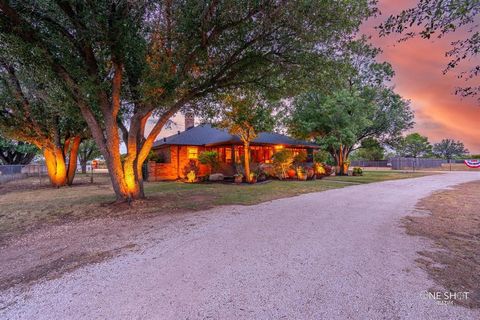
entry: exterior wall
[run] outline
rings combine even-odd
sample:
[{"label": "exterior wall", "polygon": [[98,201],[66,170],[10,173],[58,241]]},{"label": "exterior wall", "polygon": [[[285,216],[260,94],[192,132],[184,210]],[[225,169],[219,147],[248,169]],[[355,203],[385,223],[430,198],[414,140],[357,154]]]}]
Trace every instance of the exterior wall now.
[{"label": "exterior wall", "polygon": [[[183,172],[185,167],[189,164],[190,160],[188,157],[188,146],[168,146],[153,150],[158,154],[162,154],[167,162],[165,163],[148,162],[148,181],[176,180],[180,178],[186,178]],[[196,159],[199,170],[199,177],[208,174],[208,167],[201,164]],[[205,147],[198,147],[198,154],[203,151],[205,151]]]},{"label": "exterior wall", "polygon": [[[148,162],[148,181],[176,180],[185,178],[184,169],[189,163],[188,151],[192,146],[167,146],[154,149],[157,154],[161,154],[166,163],[162,163]],[[220,172],[228,176],[232,176],[235,172],[235,162],[241,161],[243,153],[243,146],[235,146],[233,149],[231,145],[230,146],[208,147],[210,148],[200,147],[196,147],[198,151],[197,155],[206,150],[216,151],[219,155],[220,159]],[[253,158],[260,162],[270,163],[272,154],[277,150],[272,146],[252,146],[252,154]],[[208,166],[202,165],[196,159],[199,170],[199,176],[204,176],[208,174],[209,170]],[[288,148],[294,152],[307,151],[305,148]]]}]

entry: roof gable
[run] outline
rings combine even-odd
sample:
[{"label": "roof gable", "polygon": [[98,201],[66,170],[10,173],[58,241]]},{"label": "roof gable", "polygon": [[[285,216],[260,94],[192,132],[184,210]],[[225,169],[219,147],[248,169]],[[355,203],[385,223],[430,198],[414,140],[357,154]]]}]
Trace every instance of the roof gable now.
[{"label": "roof gable", "polygon": [[[231,135],[227,130],[213,127],[209,124],[203,124],[205,125],[200,125],[174,135],[158,140],[154,143],[153,147],[159,147],[163,145],[181,145],[204,146],[210,146],[224,144],[240,144],[241,142],[240,138],[235,135]],[[252,143],[253,144],[265,145],[270,144],[290,146],[309,147],[317,148],[318,146],[315,144],[307,141],[297,140],[282,134],[265,132],[261,132]]]}]

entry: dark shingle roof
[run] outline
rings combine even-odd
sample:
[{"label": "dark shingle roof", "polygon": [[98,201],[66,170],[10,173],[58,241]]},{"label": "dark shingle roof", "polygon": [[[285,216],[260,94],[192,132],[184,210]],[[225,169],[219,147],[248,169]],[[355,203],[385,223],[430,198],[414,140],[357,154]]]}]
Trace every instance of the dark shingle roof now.
[{"label": "dark shingle roof", "polygon": [[[212,127],[209,123],[203,125],[197,126],[180,133],[156,141],[153,147],[159,147],[163,145],[181,145],[204,146],[210,146],[224,144],[240,144],[241,140],[238,136],[232,135],[226,130]],[[275,133],[261,132],[252,144],[262,145],[269,144],[304,147],[318,148],[318,145],[310,142],[294,139],[284,135]]]}]

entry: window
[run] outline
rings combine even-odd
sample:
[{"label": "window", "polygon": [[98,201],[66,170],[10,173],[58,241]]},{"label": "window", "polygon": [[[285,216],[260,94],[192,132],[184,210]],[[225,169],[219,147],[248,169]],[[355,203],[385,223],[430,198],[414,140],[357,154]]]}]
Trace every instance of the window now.
[{"label": "window", "polygon": [[187,147],[187,153],[188,159],[197,159],[198,157],[198,147]]},{"label": "window", "polygon": [[226,163],[231,163],[232,161],[232,148],[227,147],[225,150],[225,159]]}]

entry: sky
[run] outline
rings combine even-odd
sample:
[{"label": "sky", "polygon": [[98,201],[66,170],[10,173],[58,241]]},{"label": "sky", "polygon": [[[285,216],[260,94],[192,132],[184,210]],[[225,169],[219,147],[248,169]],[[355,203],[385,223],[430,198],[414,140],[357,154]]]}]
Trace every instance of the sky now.
[{"label": "sky", "polygon": [[[411,101],[411,106],[415,113],[415,126],[411,132],[418,132],[428,137],[431,143],[439,142],[444,138],[448,138],[462,141],[471,153],[480,154],[480,107],[474,98],[462,98],[454,94],[454,88],[463,85],[464,81],[457,78],[458,72],[454,70],[445,75],[442,72],[449,60],[444,53],[450,49],[450,43],[456,37],[448,36],[442,39],[427,40],[421,39],[413,39],[398,44],[396,36],[378,38],[378,33],[374,28],[391,14],[396,13],[415,4],[416,0],[379,0],[380,15],[365,22],[362,26],[360,32],[371,36],[371,42],[376,46],[382,49],[383,53],[379,57],[379,61],[387,61],[391,63],[396,73],[392,83],[400,95]],[[183,116],[177,115],[172,119],[176,124],[172,125],[171,129],[165,129],[160,133],[159,138],[184,130]],[[467,61],[462,64],[464,68],[474,64],[474,61]]]},{"label": "sky", "polygon": [[[450,47],[450,42],[460,35],[448,36],[443,39],[426,40],[422,39],[412,39],[398,44],[396,36],[392,36],[379,38],[374,26],[378,25],[390,15],[412,6],[417,1],[380,0],[378,5],[382,15],[365,22],[360,31],[371,36],[372,43],[384,51],[378,59],[390,62],[396,73],[393,82],[397,92],[405,98],[410,100],[414,111],[416,124],[413,130],[427,136],[432,143],[438,142],[444,138],[451,138],[462,141],[472,153],[480,153],[480,107],[474,98],[462,98],[454,94],[454,88],[464,84],[464,80],[457,78],[458,73],[455,69],[444,75],[442,72],[450,59],[444,56]],[[464,68],[474,64],[474,61],[466,61],[462,64]],[[461,34],[466,34],[464,30]]]}]

